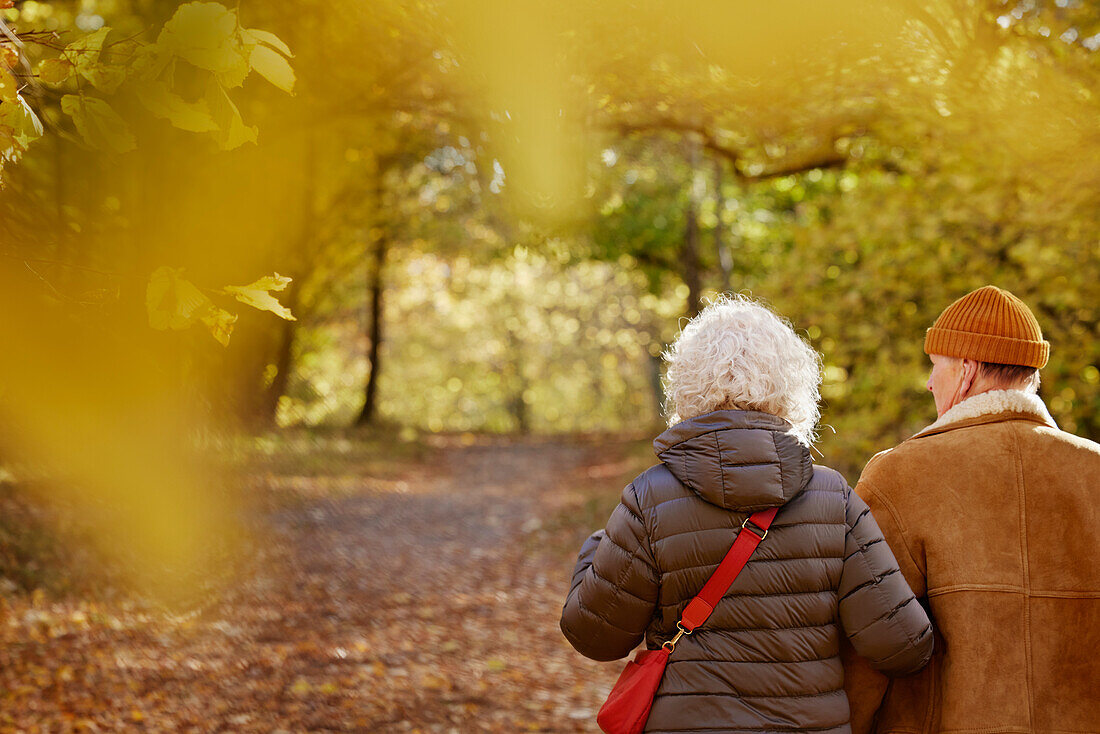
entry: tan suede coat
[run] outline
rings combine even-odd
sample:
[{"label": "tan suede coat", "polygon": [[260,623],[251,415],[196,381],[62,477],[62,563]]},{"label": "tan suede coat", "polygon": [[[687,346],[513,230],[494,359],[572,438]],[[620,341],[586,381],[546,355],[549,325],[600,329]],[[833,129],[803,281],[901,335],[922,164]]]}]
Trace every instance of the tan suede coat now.
[{"label": "tan suede coat", "polygon": [[920,673],[888,682],[851,656],[845,661],[854,732],[1056,733],[1100,732],[1100,445],[1058,430],[1038,397],[1017,391],[996,391],[972,397],[951,409],[932,426],[869,461],[855,489],[871,508],[913,591],[930,606],[937,637],[932,663]]}]

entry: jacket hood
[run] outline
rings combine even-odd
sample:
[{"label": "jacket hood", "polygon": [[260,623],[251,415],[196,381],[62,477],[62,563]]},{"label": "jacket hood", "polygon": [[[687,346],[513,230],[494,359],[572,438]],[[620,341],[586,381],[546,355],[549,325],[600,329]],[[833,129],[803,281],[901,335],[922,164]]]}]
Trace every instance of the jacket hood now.
[{"label": "jacket hood", "polygon": [[809,450],[790,433],[791,424],[776,416],[758,411],[720,410],[698,416],[672,426],[654,440],[654,452],[676,478],[706,501],[725,509],[751,512],[781,506],[799,494],[809,482],[813,471]]}]

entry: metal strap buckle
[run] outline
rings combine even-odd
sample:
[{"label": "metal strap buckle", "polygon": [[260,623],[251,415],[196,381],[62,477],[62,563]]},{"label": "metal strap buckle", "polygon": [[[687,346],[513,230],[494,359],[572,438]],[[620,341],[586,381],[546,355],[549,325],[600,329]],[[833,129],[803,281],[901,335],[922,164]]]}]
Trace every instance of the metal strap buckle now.
[{"label": "metal strap buckle", "polygon": [[692,631],[683,627],[682,622],[677,623],[678,632],[672,639],[667,641],[662,644],[662,647],[667,649],[671,654],[674,650],[676,644],[682,636],[692,634]]},{"label": "metal strap buckle", "polygon": [[[747,530],[757,536],[761,541],[765,538],[768,533],[768,530],[764,529],[762,535],[747,528],[747,524],[749,521],[750,517],[746,517],[741,526],[742,530]],[[758,529],[756,530],[762,530],[754,522],[752,526]]]}]

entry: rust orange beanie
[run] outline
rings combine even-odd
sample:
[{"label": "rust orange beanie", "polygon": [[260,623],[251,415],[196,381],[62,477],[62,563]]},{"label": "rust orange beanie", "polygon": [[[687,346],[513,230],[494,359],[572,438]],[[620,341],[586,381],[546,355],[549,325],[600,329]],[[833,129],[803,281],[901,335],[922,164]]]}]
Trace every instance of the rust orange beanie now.
[{"label": "rust orange beanie", "polygon": [[1048,362],[1050,343],[1044,340],[1038,323],[1031,311],[1021,300],[1006,290],[989,285],[967,294],[950,305],[927,331],[924,347],[926,353],[974,360],[984,362],[1042,368]]}]

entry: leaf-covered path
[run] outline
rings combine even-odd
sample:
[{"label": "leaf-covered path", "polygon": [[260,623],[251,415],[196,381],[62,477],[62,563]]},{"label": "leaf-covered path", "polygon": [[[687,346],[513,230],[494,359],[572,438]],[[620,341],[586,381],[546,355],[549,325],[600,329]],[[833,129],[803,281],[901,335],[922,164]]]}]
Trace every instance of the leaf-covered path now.
[{"label": "leaf-covered path", "polygon": [[[437,732],[596,731],[593,715],[619,668],[585,661],[560,638],[557,621],[573,554],[584,532],[617,496],[615,489],[637,466],[625,443],[602,446],[564,441],[498,441],[438,447],[389,479],[341,477],[341,490],[322,489],[324,476],[303,482],[293,502],[260,516],[263,540],[252,569],[221,602],[192,616],[170,617],[69,603],[17,602],[8,607],[0,665],[0,727],[4,731],[408,731]],[[268,476],[268,483],[295,483],[287,476]]]}]

